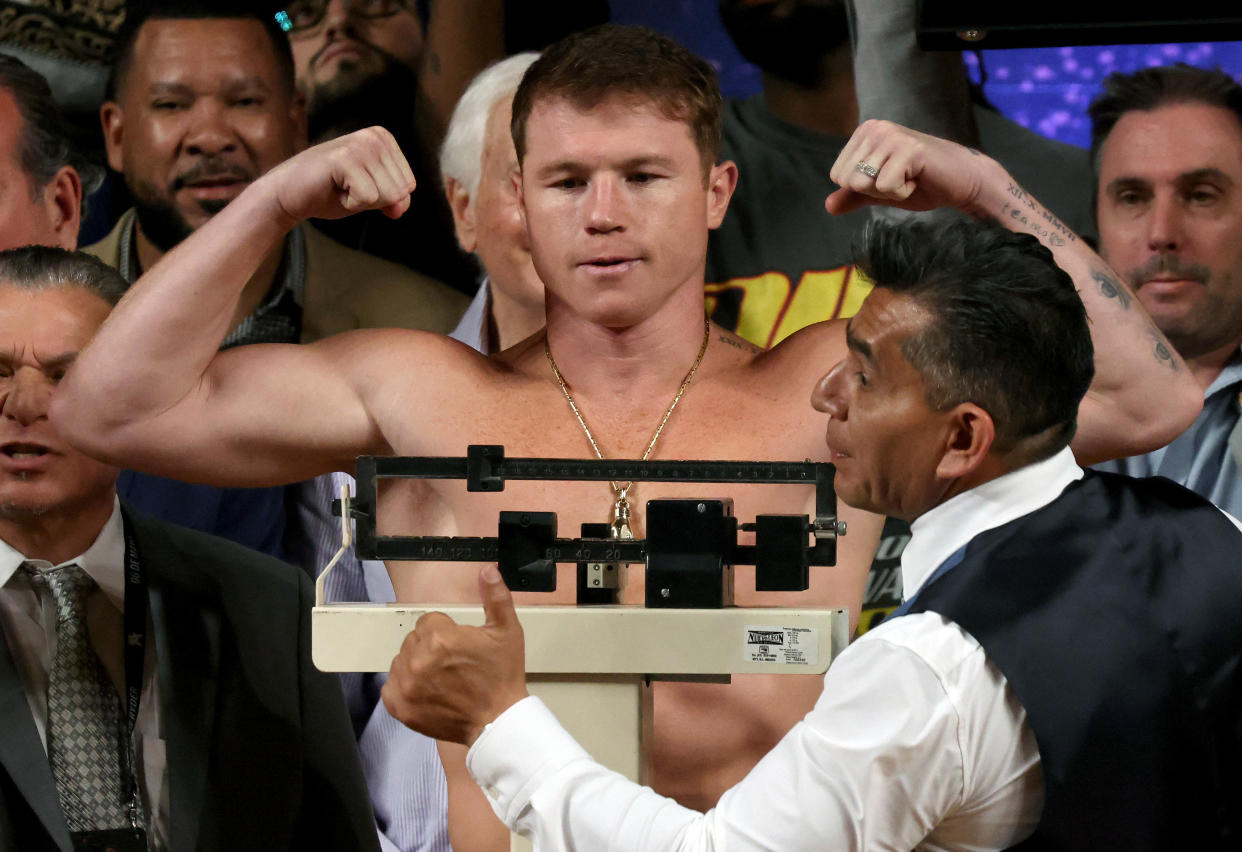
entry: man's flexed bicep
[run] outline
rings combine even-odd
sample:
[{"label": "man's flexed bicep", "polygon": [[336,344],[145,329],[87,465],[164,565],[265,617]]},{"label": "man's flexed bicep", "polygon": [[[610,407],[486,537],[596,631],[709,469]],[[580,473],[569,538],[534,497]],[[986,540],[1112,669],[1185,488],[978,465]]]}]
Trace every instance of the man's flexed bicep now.
[{"label": "man's flexed bicep", "polygon": [[388,336],[419,335],[415,332],[362,331],[341,335],[308,345],[267,344],[237,347],[218,354],[187,393],[167,406],[155,407],[142,400],[142,388],[135,389],[128,415],[104,403],[71,371],[57,391],[50,416],[61,435],[86,453],[120,466],[179,479],[223,486],[256,486],[295,482],[333,469],[351,469],[355,455],[391,452],[358,384],[378,372],[370,362]]},{"label": "man's flexed bicep", "polygon": [[[312,217],[333,218],[373,208],[398,217],[408,206],[415,178],[390,133],[374,127],[308,149],[266,173],[160,260],[135,283],[82,352],[57,391],[51,414],[65,437],[89,453],[128,466],[193,480],[241,485],[288,481],[340,465],[354,452],[378,450],[383,446],[352,377],[353,368],[366,369],[365,348],[347,339],[312,347],[251,347],[220,353],[216,350],[235,321],[240,294],[261,262],[299,221]],[[353,351],[357,364],[342,354]]]}]

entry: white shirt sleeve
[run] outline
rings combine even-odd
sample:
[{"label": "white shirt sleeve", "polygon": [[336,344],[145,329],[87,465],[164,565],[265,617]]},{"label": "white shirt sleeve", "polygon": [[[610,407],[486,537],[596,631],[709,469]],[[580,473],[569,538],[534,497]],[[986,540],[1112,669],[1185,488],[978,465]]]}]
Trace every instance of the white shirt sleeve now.
[{"label": "white shirt sleeve", "polygon": [[[813,710],[707,815],[692,811],[595,763],[535,697],[517,703],[490,725],[472,747],[466,763],[500,818],[543,850],[817,850],[824,849],[911,850],[943,823],[956,835],[953,813],[987,811],[981,836],[939,848],[1003,848],[1030,833],[1043,802],[1037,756],[1020,706],[974,640],[933,613],[904,617],[870,632],[840,655],[825,677],[825,689]],[[971,819],[966,833],[979,834]]]}]

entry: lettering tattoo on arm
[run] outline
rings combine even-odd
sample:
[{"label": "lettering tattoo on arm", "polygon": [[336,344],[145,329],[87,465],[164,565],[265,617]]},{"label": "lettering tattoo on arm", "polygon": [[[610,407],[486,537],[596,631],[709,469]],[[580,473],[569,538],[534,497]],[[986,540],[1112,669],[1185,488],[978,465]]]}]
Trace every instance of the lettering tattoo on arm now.
[{"label": "lettering tattoo on arm", "polygon": [[1078,236],[1049,211],[1040,205],[1016,183],[1011,182],[1006,190],[1015,200],[1014,204],[1006,202],[1002,207],[1001,216],[1002,220],[1006,216],[1029,229],[1038,238],[1050,247],[1059,247],[1076,241]]}]

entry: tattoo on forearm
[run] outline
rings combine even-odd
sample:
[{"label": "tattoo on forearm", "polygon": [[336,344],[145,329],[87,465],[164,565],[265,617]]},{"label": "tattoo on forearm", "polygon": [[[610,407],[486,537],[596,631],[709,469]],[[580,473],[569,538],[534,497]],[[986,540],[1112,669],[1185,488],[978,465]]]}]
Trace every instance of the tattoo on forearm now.
[{"label": "tattoo on forearm", "polygon": [[[1128,287],[1106,268],[1094,268],[1090,273],[1104,299],[1115,300],[1122,310],[1128,310],[1135,297]],[[1165,337],[1151,319],[1140,313],[1146,321],[1148,333],[1153,345],[1153,353],[1157,362],[1174,371],[1181,371],[1180,361],[1174,353]]]},{"label": "tattoo on forearm", "polygon": [[437,52],[431,52],[429,59],[429,67],[432,73],[439,75],[441,74],[441,61]]},{"label": "tattoo on forearm", "polygon": [[1107,270],[1096,268],[1091,271],[1092,277],[1095,281],[1101,294],[1108,299],[1115,299],[1123,310],[1128,310],[1133,297],[1126,286]]},{"label": "tattoo on forearm", "polygon": [[1163,336],[1153,327],[1152,331],[1155,343],[1154,348],[1154,352],[1157,362],[1166,366],[1174,371],[1180,371],[1179,361],[1173,354]]},{"label": "tattoo on forearm", "polygon": [[748,342],[737,340],[725,334],[721,334],[718,338],[719,341],[736,349],[753,354],[761,354],[764,350]]},{"label": "tattoo on forearm", "polygon": [[1002,207],[1001,218],[1007,216],[1015,222],[1027,228],[1038,238],[1050,247],[1058,247],[1077,241],[1077,236],[1048,210],[1040,205],[1017,184],[1011,182],[1007,188],[1007,193],[1014,198],[1016,203],[1005,202]]}]

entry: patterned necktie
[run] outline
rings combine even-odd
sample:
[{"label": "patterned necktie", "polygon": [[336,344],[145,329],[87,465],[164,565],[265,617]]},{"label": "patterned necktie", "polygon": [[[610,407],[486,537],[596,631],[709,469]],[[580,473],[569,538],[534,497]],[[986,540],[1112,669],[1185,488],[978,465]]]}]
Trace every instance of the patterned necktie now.
[{"label": "patterned necktie", "polygon": [[59,800],[71,832],[121,828],[129,826],[122,769],[128,765],[127,745],[122,730],[120,701],[115,688],[89,642],[85,601],[97,585],[79,566],[73,564],[42,570],[28,563],[24,565],[35,583],[50,591],[57,608],[57,641],[49,675],[47,710],[47,752]]}]

